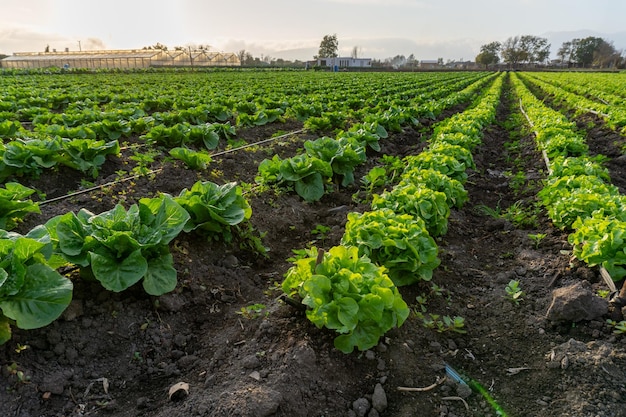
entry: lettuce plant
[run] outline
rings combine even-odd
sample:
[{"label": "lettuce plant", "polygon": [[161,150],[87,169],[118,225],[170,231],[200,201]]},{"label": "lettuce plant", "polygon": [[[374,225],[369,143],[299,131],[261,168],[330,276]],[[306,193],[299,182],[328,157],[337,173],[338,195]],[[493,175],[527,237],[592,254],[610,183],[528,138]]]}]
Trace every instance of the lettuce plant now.
[{"label": "lettuce plant", "polygon": [[410,184],[420,185],[445,194],[449,206],[453,207],[461,208],[469,199],[467,191],[459,181],[455,179],[443,174],[439,171],[432,169],[413,168],[409,166],[403,174],[399,186]]},{"label": "lettuce plant", "polygon": [[460,161],[453,156],[438,152],[431,152],[430,150],[426,150],[417,155],[412,155],[404,158],[406,164],[410,166],[436,170],[462,183],[466,181],[468,176],[466,172],[467,168],[469,168],[466,164]]},{"label": "lettuce plant", "polygon": [[115,155],[119,153],[120,149],[118,141],[114,140],[107,142],[103,140],[79,139],[69,139],[63,138],[61,141],[63,152],[59,158],[59,162],[67,166],[85,173],[90,173],[94,179],[97,177],[101,166],[105,163],[107,155]]},{"label": "lettuce plant", "polygon": [[345,353],[350,353],[356,348],[361,351],[372,348],[387,331],[402,325],[408,316],[410,310],[391,280],[385,272],[385,268],[372,263],[366,256],[360,256],[357,247],[335,246],[326,253],[321,254],[315,246],[307,250],[305,257],[298,259],[285,275],[285,279],[282,284],[283,291],[290,296],[298,295],[307,307],[306,317],[319,328],[325,327],[341,334],[334,339],[335,348]]},{"label": "lettuce plant", "polygon": [[173,199],[190,214],[183,230],[189,232],[198,229],[217,237],[229,241],[231,237],[230,228],[251,218],[252,210],[248,202],[242,195],[242,189],[233,182],[220,185],[208,181],[206,182],[197,182],[189,189],[183,189],[179,195]]},{"label": "lettuce plant", "polygon": [[57,163],[58,156],[62,149],[62,144],[60,138],[50,139],[51,140],[29,139],[18,139],[4,144],[0,144],[0,154],[2,158],[0,165],[0,177],[5,178],[13,174],[20,175],[38,176],[44,169],[54,167]]},{"label": "lettuce plant", "polygon": [[143,279],[142,285],[149,295],[161,295],[174,289],[176,285],[176,271],[173,266],[173,258],[169,251],[168,245],[183,229],[189,217],[187,211],[166,194],[154,199],[142,199],[127,210],[119,204],[112,209],[96,215],[83,208],[76,214],[72,212],[52,218],[45,225],[59,252],[67,261],[85,268],[89,268],[93,275],[106,289],[116,292],[123,291]]},{"label": "lettuce plant", "polygon": [[580,219],[576,220],[573,225],[575,231],[569,235],[568,240],[574,247],[573,254],[579,259],[585,262],[591,266],[600,265],[604,266],[611,276],[614,281],[619,281],[626,276],[626,220],[604,217],[592,218]]},{"label": "lettuce plant", "polygon": [[169,153],[172,157],[182,161],[190,168],[194,170],[202,170],[206,169],[208,165],[212,160],[211,156],[205,152],[201,152],[182,147],[178,147],[170,149]]},{"label": "lettuce plant", "polygon": [[71,281],[54,270],[47,262],[46,250],[49,246],[46,241],[0,230],[0,344],[4,343],[11,338],[11,324],[15,324],[20,329],[32,329],[46,326],[59,317],[71,301],[73,288]]},{"label": "lettuce plant", "polygon": [[305,154],[301,154],[281,161],[279,170],[280,174],[280,179],[293,184],[296,192],[300,196],[305,200],[310,202],[319,200],[324,195],[325,189],[324,187],[325,179],[332,177],[333,173],[332,166],[327,162],[321,159]]},{"label": "lettuce plant", "polygon": [[345,231],[341,243],[347,246],[356,246],[359,250],[359,254],[367,256],[374,262],[387,268],[388,274],[396,286],[410,285],[421,280],[429,281],[432,277],[433,271],[440,263],[437,245],[426,229],[424,221],[420,218],[405,214],[398,214],[389,209],[380,209],[361,214],[354,212],[349,213]]},{"label": "lettuce plant", "polygon": [[354,183],[354,171],[355,167],[364,163],[366,159],[365,147],[356,139],[348,137],[342,137],[335,139],[328,137],[324,137],[311,141],[306,141],[304,144],[306,151],[309,155],[330,163],[334,174],[339,175],[342,179],[341,185],[346,186]]},{"label": "lettuce plant", "polygon": [[397,213],[410,215],[421,218],[424,222],[429,233],[435,237],[443,235],[448,231],[448,218],[450,214],[450,208],[446,200],[446,194],[412,183],[401,186],[394,187],[391,191],[387,191],[380,195],[373,195],[372,208],[377,209],[388,208]]},{"label": "lettuce plant", "polygon": [[28,213],[40,213],[39,205],[31,200],[24,200],[36,191],[17,183],[10,182],[5,184],[5,188],[0,188],[0,229],[7,230],[11,230],[16,227],[18,222],[22,220]]}]

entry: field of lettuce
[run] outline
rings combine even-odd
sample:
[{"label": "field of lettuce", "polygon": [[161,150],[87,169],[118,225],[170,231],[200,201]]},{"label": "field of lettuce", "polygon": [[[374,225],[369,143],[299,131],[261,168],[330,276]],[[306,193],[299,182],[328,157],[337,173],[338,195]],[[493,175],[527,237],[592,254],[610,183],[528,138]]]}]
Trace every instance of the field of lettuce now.
[{"label": "field of lettuce", "polygon": [[412,73],[334,73],[287,71],[173,71],[123,73],[5,72],[0,77],[0,416],[372,416],[626,416],[626,236],[626,74],[446,72]]}]

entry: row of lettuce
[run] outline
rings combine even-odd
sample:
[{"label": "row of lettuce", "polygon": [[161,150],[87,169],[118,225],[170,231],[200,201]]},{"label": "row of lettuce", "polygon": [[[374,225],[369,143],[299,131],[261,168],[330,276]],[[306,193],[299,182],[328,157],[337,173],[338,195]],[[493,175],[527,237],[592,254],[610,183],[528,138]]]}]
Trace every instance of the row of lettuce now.
[{"label": "row of lettuce", "polygon": [[619,189],[611,183],[608,171],[602,164],[607,158],[601,155],[593,157],[589,155],[588,148],[584,138],[577,132],[576,125],[561,113],[548,107],[530,92],[519,77],[515,74],[513,81],[522,106],[535,132],[538,147],[544,154],[548,165],[549,176],[538,196],[548,215],[555,225],[562,229],[571,231],[568,240],[573,246],[573,255],[591,266],[601,265],[606,268],[614,281],[618,281],[626,276],[626,196],[620,194]]},{"label": "row of lettuce", "polygon": [[[580,114],[592,112],[604,120],[607,126],[614,130],[626,136],[626,97],[618,96],[606,93],[602,94],[601,85],[595,77],[590,77],[587,88],[581,88],[566,82],[567,79],[562,79],[563,75],[560,75],[560,78],[554,79],[557,75],[551,74],[534,74],[526,73],[519,76],[526,82],[538,87],[544,93],[550,95],[557,105],[561,105]],[[623,79],[623,85],[626,89],[626,79]],[[573,76],[568,73],[567,77]]]},{"label": "row of lettuce", "polygon": [[481,142],[484,128],[494,121],[502,87],[503,76],[498,76],[471,108],[439,123],[435,128],[428,147],[418,155],[407,156],[403,160],[404,167],[398,183],[391,189],[373,197],[371,211],[349,213],[341,244],[324,251],[315,247],[307,248],[286,274],[281,288],[289,297],[296,297],[307,307],[306,316],[315,325],[333,330],[339,334],[334,341],[335,348],[345,353],[372,348],[377,344],[381,336],[393,328],[401,326],[408,318],[410,310],[397,288],[429,280],[440,263],[435,239],[447,232],[449,215],[452,207],[461,207],[469,198],[463,184],[467,179],[467,169],[475,168],[471,151]]},{"label": "row of lettuce", "polygon": [[[345,75],[341,80],[308,73],[297,76],[289,74],[267,78],[264,74],[261,81],[248,78],[240,79],[231,74],[221,74],[219,86],[214,79],[210,83],[200,73],[190,77],[166,79],[153,73],[155,84],[151,85],[130,75],[103,79],[104,87],[89,88],[94,81],[91,77],[68,81],[67,77],[16,78],[16,85],[7,84],[0,97],[0,179],[18,176],[38,176],[45,170],[60,165],[68,166],[96,178],[106,156],[120,151],[119,141],[139,136],[147,144],[169,149],[171,156],[182,161],[194,169],[204,168],[210,160],[209,151],[217,148],[221,140],[228,142],[236,136],[236,129],[294,119],[304,123],[306,130],[317,132],[344,129],[360,122],[366,123],[376,115],[386,120],[390,129],[398,129],[398,121],[433,116],[450,95],[486,76],[482,73],[438,74],[399,78],[387,76],[374,79],[368,74]],[[0,83],[7,82],[7,78],[0,79]],[[374,95],[372,88],[378,89]]]}]

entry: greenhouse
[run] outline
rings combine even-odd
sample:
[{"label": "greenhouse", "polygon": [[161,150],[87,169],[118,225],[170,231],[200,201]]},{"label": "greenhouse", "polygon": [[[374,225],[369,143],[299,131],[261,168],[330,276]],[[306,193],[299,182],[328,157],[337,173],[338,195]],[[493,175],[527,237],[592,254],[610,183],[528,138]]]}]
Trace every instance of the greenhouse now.
[{"label": "greenhouse", "polygon": [[2,68],[47,68],[51,67],[64,68],[118,68],[127,69],[136,68],[190,66],[240,66],[240,61],[237,55],[233,53],[185,50],[178,50],[170,51],[158,49],[143,49],[139,50],[119,50],[47,52],[22,52],[16,53],[0,61]]}]

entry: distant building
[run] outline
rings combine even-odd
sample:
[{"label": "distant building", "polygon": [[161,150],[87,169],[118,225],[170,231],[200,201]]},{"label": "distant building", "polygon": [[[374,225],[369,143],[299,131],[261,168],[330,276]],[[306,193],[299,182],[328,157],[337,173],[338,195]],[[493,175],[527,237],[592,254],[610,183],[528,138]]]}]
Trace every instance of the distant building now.
[{"label": "distant building", "polygon": [[327,57],[325,58],[317,58],[316,65],[321,67],[336,68],[340,69],[343,68],[371,68],[372,64],[372,58],[363,58],[341,57]]},{"label": "distant building", "polygon": [[436,69],[440,67],[440,61],[438,60],[420,60],[418,65],[420,69]]},{"label": "distant building", "polygon": [[4,68],[47,68],[51,67],[64,68],[121,68],[125,69],[134,68],[142,68],[172,66],[241,66],[240,60],[235,53],[211,52],[204,50],[197,51],[181,50],[175,50],[171,51],[158,49],[119,50],[77,51],[70,52],[66,48],[64,52],[23,52],[17,53],[0,60],[0,65]]},{"label": "distant building", "polygon": [[460,70],[465,70],[480,69],[479,65],[472,61],[452,61],[445,64],[446,68]]}]

